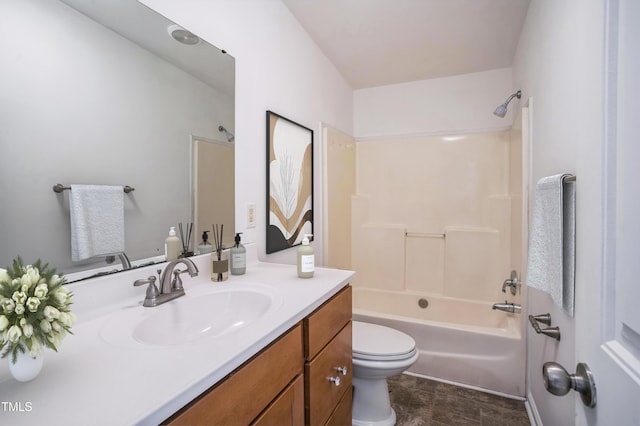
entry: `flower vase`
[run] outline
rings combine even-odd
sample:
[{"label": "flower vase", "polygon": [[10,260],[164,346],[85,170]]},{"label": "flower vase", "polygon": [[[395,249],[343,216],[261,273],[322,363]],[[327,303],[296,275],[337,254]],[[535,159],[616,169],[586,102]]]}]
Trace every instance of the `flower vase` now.
[{"label": "flower vase", "polygon": [[16,354],[16,362],[12,363],[12,355],[8,355],[9,368],[12,375],[17,381],[26,382],[33,380],[37,377],[42,369],[44,360],[43,350],[40,350],[35,359],[27,352],[23,353],[19,351]]}]

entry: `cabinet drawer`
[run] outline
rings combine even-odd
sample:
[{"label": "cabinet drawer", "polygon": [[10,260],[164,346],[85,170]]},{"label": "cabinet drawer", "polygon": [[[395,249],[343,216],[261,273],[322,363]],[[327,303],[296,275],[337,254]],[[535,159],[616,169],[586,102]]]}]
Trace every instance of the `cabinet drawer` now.
[{"label": "cabinet drawer", "polygon": [[305,329],[307,334],[305,340],[305,356],[307,360],[311,360],[351,319],[352,315],[352,296],[351,287],[347,286],[332,298],[306,318],[304,320]]},{"label": "cabinet drawer", "polygon": [[298,325],[281,337],[251,360],[233,372],[230,376],[210,390],[203,394],[169,420],[169,424],[175,425],[184,424],[192,425],[207,424],[248,424],[257,417],[296,376],[302,373],[303,367],[303,356],[302,327]]},{"label": "cabinet drawer", "polygon": [[328,420],[325,425],[328,426],[343,426],[352,424],[352,396],[353,388],[348,388],[337,407]]},{"label": "cabinet drawer", "polygon": [[[307,424],[314,425],[324,424],[340,401],[346,391],[351,389],[352,383],[352,331],[351,322],[349,322],[328,345],[311,361],[306,363],[305,368],[306,383],[305,396],[305,406],[307,413]],[[340,379],[339,385],[329,380],[331,377]],[[346,374],[339,372],[338,367],[346,367]]]},{"label": "cabinet drawer", "polygon": [[294,382],[287,387],[278,398],[274,401],[272,405],[267,408],[253,424],[255,426],[286,426],[284,425],[295,426],[304,424],[304,379],[301,374]]}]

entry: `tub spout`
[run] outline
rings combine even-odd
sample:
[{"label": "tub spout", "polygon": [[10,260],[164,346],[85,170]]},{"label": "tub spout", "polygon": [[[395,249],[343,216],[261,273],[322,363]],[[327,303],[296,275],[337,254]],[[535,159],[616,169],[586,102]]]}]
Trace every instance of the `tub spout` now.
[{"label": "tub spout", "polygon": [[492,309],[495,310],[499,310],[512,313],[520,313],[521,311],[521,305],[516,304],[505,301],[504,303],[497,303],[493,304]]}]

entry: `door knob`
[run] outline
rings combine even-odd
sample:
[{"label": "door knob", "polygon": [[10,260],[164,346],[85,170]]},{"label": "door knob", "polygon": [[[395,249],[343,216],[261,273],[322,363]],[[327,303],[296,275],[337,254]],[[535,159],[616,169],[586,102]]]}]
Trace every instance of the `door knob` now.
[{"label": "door knob", "polygon": [[583,403],[590,408],[595,407],[596,403],[596,388],[594,378],[592,372],[585,363],[578,363],[576,367],[576,373],[571,376],[561,364],[554,362],[546,362],[543,366],[543,375],[544,385],[547,391],[555,395],[561,396],[566,394],[572,389],[579,392]]}]

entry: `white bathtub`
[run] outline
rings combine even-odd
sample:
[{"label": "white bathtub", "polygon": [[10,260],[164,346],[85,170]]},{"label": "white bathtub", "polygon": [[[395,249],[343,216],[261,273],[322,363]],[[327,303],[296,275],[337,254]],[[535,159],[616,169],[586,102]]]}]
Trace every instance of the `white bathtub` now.
[{"label": "white bathtub", "polygon": [[[411,293],[359,288],[353,288],[353,319],[388,326],[404,332],[414,338],[420,354],[419,359],[408,371],[415,374],[484,389],[497,393],[519,397],[525,396],[525,350],[522,334],[521,314],[514,314],[493,310],[490,303],[469,301]],[[418,299],[427,299],[428,307],[423,309],[419,306]]]}]

